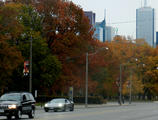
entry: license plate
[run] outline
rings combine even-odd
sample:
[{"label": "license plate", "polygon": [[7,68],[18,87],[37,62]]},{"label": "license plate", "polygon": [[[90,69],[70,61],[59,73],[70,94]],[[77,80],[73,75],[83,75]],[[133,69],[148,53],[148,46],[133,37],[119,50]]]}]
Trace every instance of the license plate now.
[{"label": "license plate", "polygon": [[0,113],[3,113],[5,111],[2,109],[0,109]]}]

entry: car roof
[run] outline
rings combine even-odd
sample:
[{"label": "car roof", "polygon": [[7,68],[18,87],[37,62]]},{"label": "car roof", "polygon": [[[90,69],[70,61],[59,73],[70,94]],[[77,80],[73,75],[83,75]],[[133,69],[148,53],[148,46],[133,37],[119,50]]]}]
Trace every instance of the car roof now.
[{"label": "car roof", "polygon": [[18,92],[14,91],[12,92],[8,92],[4,94],[16,93],[22,93],[20,94],[24,93],[31,94],[30,92]]},{"label": "car roof", "polygon": [[61,99],[65,100],[65,98],[54,98],[51,100],[57,99]]}]

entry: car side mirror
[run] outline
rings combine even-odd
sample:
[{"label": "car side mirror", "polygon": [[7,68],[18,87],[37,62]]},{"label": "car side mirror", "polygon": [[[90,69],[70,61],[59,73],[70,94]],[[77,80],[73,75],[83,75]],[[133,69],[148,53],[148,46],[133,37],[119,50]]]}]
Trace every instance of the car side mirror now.
[{"label": "car side mirror", "polygon": [[27,96],[23,95],[23,101],[26,101],[26,97]]}]

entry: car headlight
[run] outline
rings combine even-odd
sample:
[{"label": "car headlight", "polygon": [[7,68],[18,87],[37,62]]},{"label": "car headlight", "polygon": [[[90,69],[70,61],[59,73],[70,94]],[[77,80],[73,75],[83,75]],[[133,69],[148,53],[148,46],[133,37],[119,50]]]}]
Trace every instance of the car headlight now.
[{"label": "car headlight", "polygon": [[64,105],[60,103],[60,104],[57,105],[60,107],[62,107]]},{"label": "car headlight", "polygon": [[45,107],[48,107],[48,104],[45,104]]},{"label": "car headlight", "polygon": [[12,105],[8,105],[8,109],[16,109],[17,107],[18,106],[14,104]]}]

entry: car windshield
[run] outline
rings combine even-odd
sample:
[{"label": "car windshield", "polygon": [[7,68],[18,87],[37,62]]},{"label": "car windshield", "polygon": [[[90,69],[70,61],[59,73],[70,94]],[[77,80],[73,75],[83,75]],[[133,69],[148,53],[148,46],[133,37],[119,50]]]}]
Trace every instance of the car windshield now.
[{"label": "car windshield", "polygon": [[20,99],[21,98],[19,93],[13,93],[11,94],[5,94],[0,97],[0,100],[3,101],[19,101]]},{"label": "car windshield", "polygon": [[50,101],[52,102],[50,103],[65,103],[65,99],[54,99]]}]

